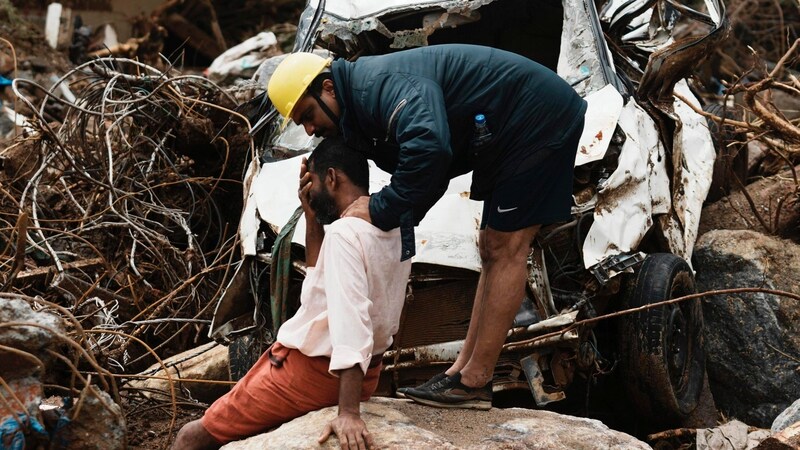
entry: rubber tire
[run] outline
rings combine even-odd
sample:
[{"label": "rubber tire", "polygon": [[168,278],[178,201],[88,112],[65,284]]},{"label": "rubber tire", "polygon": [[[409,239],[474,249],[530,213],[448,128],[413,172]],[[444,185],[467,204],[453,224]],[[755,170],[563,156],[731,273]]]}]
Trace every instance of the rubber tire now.
[{"label": "rubber tire", "polygon": [[[701,305],[698,298],[622,316],[618,322],[618,347],[621,353],[620,368],[625,387],[636,411],[640,418],[662,427],[678,426],[698,405],[705,374],[705,353],[703,345],[703,321]],[[635,308],[694,293],[695,289],[693,272],[687,263],[681,258],[669,253],[655,253],[647,256],[635,278],[626,290],[623,301],[623,308]]]},{"label": "rubber tire", "polygon": [[[739,185],[733,177],[739,178],[742,185],[746,184],[748,173],[748,156],[746,144],[728,145],[734,142],[746,142],[746,137],[743,133],[736,134],[731,131],[729,125],[725,125],[721,131],[718,122],[709,118],[707,120],[716,154],[711,185],[705,202],[713,202],[727,196],[731,192],[739,189]],[[703,107],[704,111],[719,117],[723,117],[737,120],[741,118],[734,111],[719,104],[708,104]]]}]

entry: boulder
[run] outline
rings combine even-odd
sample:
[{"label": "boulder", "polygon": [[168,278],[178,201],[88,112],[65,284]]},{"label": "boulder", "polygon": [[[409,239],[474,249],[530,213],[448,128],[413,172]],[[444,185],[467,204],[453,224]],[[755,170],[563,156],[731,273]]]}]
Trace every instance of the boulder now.
[{"label": "boulder", "polygon": [[[43,312],[35,312],[27,301],[20,299],[0,297],[0,323],[6,324],[11,322],[20,323],[31,323],[35,326],[24,326],[4,327],[0,328],[0,345],[14,348],[37,355],[47,347],[53,344],[56,339],[54,332],[59,333],[63,332],[62,320],[57,316]],[[0,371],[8,368],[0,367]]]},{"label": "boulder", "polygon": [[123,450],[127,448],[127,437],[126,424],[122,410],[111,398],[108,394],[89,384],[72,403],[72,407],[63,416],[71,418],[65,425],[57,430],[53,442],[66,444],[66,448],[88,450]]},{"label": "boulder", "polygon": [[[0,299],[0,324],[4,325],[0,330],[0,379],[3,383],[0,387],[0,398],[15,400],[2,403],[5,407],[0,408],[0,423],[3,434],[24,441],[31,449],[43,443],[46,438],[39,409],[43,396],[42,374],[51,358],[45,350],[49,347],[53,347],[57,338],[55,333],[63,333],[63,327],[60,318],[49,313],[33,311],[29,302],[21,299],[3,295]],[[10,323],[31,324],[9,326]],[[25,424],[20,429],[20,423]]]},{"label": "boulder", "polygon": [[[769,428],[776,416],[796,400],[800,387],[797,360],[790,355],[800,355],[800,302],[790,298],[760,293],[710,296],[703,299],[703,312],[705,320],[705,339],[709,382],[717,407],[727,415],[762,428]],[[751,231],[715,230],[702,235],[695,248],[693,258],[698,292],[743,287],[758,287],[800,293],[800,247],[790,241],[775,238]]]},{"label": "boulder", "polygon": [[785,410],[774,420],[770,429],[771,433],[777,433],[794,424],[800,421],[800,399],[798,399]]},{"label": "boulder", "polygon": [[[605,449],[619,448],[634,449],[651,449],[648,445],[624,433],[612,430],[597,420],[573,417],[547,411],[516,408],[482,411],[453,409],[445,410],[418,405],[408,400],[375,398],[361,404],[362,417],[379,448],[402,449],[434,448],[441,449],[571,449],[582,448]],[[304,415],[272,431],[224,446],[223,450],[299,449],[318,448],[317,439],[327,423],[337,416],[337,407],[330,407]],[[338,448],[338,440],[332,436],[320,448]]]},{"label": "boulder", "polygon": [[[230,381],[228,353],[228,348],[213,342],[197,347],[163,360],[179,394],[181,390],[187,390],[192,398],[208,403],[212,402],[224,394],[230,389],[230,385],[226,384],[199,383],[179,380],[188,379]],[[168,399],[170,390],[169,384],[165,372],[160,364],[155,364],[138,375],[157,377],[158,378],[135,379],[127,383],[128,388],[141,389],[145,396],[153,396],[152,392],[163,392],[162,399]]]},{"label": "boulder", "polygon": [[[795,184],[792,172],[788,169],[776,175],[765,177],[756,182],[747,185],[746,190],[756,206],[757,213],[771,229],[766,230],[753,212],[745,195],[740,191],[735,192],[703,208],[698,231],[699,236],[709,231],[722,229],[735,230],[753,230],[778,235],[800,243],[800,233],[798,229],[800,222],[800,200],[795,192]],[[800,173],[800,165],[794,168]]]}]

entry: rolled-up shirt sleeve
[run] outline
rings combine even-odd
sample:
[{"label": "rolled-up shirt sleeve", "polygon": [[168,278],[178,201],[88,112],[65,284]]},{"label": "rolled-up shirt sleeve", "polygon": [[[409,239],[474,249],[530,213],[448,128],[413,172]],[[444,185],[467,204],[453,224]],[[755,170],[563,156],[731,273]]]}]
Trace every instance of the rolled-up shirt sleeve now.
[{"label": "rolled-up shirt sleeve", "polygon": [[324,280],[327,296],[329,328],[331,337],[332,351],[329,371],[344,370],[359,364],[363,373],[367,371],[372,355],[374,341],[371,315],[372,301],[367,295],[369,286],[361,248],[355,236],[346,237],[339,232],[329,232],[325,238],[325,250],[323,254],[325,269]]}]

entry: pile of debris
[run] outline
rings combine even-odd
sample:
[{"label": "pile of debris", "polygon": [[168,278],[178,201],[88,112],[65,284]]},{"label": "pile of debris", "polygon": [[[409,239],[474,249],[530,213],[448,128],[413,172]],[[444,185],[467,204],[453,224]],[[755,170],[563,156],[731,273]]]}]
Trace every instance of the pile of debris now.
[{"label": "pile of debris", "polygon": [[[209,313],[209,306],[236,256],[235,234],[242,196],[241,179],[245,161],[252,157],[246,119],[234,112],[235,99],[203,77],[161,72],[137,61],[105,58],[93,60],[70,71],[46,93],[67,109],[62,124],[53,124],[41,113],[45,103],[33,105],[16,87],[27,82],[18,78],[13,86],[20,99],[35,113],[24,135],[3,151],[3,169],[0,175],[5,199],[0,207],[0,240],[7,244],[1,257],[3,291],[31,294],[65,306],[88,328],[100,327],[130,334],[106,339],[100,351],[109,364],[121,371],[140,362],[145,349],[131,347],[134,338],[150,341],[158,335],[158,348],[170,344],[181,348],[188,341],[197,341]],[[52,93],[68,80],[77,100],[72,103],[57,97]]]},{"label": "pile of debris", "polygon": [[[728,179],[727,185],[742,192],[747,198],[749,213],[759,218],[752,223],[756,228],[769,234],[788,237],[800,243],[800,184],[793,167],[800,164],[800,62],[800,6],[796,3],[783,3],[764,0],[728,2],[728,15],[733,26],[731,35],[715,50],[708,63],[696,68],[694,76],[698,93],[712,102],[727,106],[706,112],[728,135],[739,142],[733,148],[723,149],[718,165],[727,165],[728,171],[720,170]],[[786,170],[791,172],[793,188],[771,197],[764,205],[749,196],[744,186],[764,178],[775,175]],[[718,193],[712,192],[708,195],[713,201],[722,197]],[[692,28],[683,31],[686,36],[698,31]]]}]

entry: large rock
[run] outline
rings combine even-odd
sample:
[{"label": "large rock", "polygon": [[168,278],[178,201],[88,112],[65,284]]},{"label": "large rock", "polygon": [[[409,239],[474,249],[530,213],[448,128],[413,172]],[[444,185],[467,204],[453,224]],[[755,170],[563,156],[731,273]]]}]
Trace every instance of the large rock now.
[{"label": "large rock", "polygon": [[[7,324],[11,322],[18,323],[29,323],[34,325],[30,326],[24,325],[0,328],[0,345],[11,347],[36,355],[42,353],[43,349],[53,344],[56,338],[54,333],[63,333],[62,321],[59,317],[52,314],[41,312],[34,312],[29,303],[21,299],[0,297],[0,323]],[[0,370],[8,369],[5,364],[0,366]]]},{"label": "large rock", "polygon": [[85,387],[80,396],[74,400],[73,406],[64,415],[72,419],[56,432],[53,442],[66,444],[66,448],[88,450],[123,450],[127,448],[127,435],[125,418],[120,406],[115,403],[108,394],[91,385]]},{"label": "large rock", "polygon": [[[64,333],[60,318],[48,313],[34,312],[28,301],[0,294],[0,324],[4,325],[0,330],[0,379],[4,381],[0,388],[0,399],[14,399],[0,404],[0,423],[10,427],[24,419],[39,424],[43,421],[38,409],[44,394],[41,377],[50,358],[46,350],[53,346],[57,333]],[[35,440],[41,437],[32,432],[25,432],[26,437],[31,448],[35,448]],[[10,435],[14,434],[12,430],[5,430]],[[36,429],[31,425],[28,431]],[[21,325],[8,326],[13,323]]]},{"label": "large rock", "polygon": [[[718,407],[729,416],[763,428],[769,428],[775,418],[795,400],[800,389],[797,360],[790,355],[800,355],[800,302],[794,299],[759,293],[706,297],[703,301],[707,362],[710,386]],[[795,293],[800,292],[800,247],[789,241],[774,238],[750,231],[715,230],[701,236],[694,251],[694,265],[698,290],[703,291],[741,287],[758,287],[788,291]]]},{"label": "large rock", "polygon": [[[703,208],[698,231],[698,236],[712,230],[726,229],[731,230],[753,230],[761,232],[770,232],[800,243],[800,235],[797,230],[800,223],[800,199],[795,192],[796,188],[792,172],[785,169],[781,174],[765,177],[756,182],[747,185],[746,189],[756,208],[758,214],[771,230],[765,230],[761,222],[753,211],[747,198],[742,192],[735,192]],[[794,168],[800,172],[800,165]],[[778,215],[778,205],[782,206]]]},{"label": "large rock", "polygon": [[800,399],[798,399],[785,410],[774,420],[770,429],[771,433],[777,433],[794,424],[800,421]]},{"label": "large rock", "polygon": [[[547,411],[514,408],[485,411],[463,410],[444,410],[417,405],[407,400],[375,398],[361,405],[362,416],[378,447],[392,449],[416,449],[425,448],[448,449],[564,449],[651,449],[648,445],[626,434],[612,430],[596,420],[566,416]],[[224,450],[298,449],[318,448],[317,439],[327,423],[337,415],[337,407],[330,407],[298,418],[272,431],[224,446]],[[321,448],[338,448],[338,440],[330,437]]]}]

